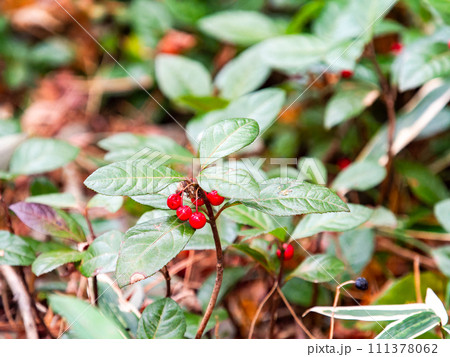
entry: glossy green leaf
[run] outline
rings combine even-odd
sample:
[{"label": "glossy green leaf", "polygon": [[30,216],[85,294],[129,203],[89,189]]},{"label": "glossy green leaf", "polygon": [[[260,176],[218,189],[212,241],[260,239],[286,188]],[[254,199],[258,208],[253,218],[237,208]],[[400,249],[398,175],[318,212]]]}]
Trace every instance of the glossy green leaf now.
[{"label": "glossy green leaf", "polygon": [[118,283],[121,287],[140,281],[154,274],[158,271],[179,253],[186,245],[194,233],[194,229],[189,226],[186,222],[182,222],[176,217],[163,217],[134,226],[126,232],[125,240],[121,247],[117,264],[116,275]]},{"label": "glossy green leaf", "polygon": [[109,152],[105,155],[105,159],[111,161],[122,161],[130,159],[152,159],[155,161],[161,160],[162,164],[167,164],[173,162],[189,164],[192,162],[193,155],[184,147],[180,145],[171,138],[160,135],[150,135],[146,136],[129,133],[120,133],[111,136],[100,141],[98,145],[105,150]]},{"label": "glossy green leaf", "polygon": [[15,151],[11,159],[10,166],[10,172],[16,174],[32,175],[52,171],[63,166],[68,163],[74,160],[78,154],[79,149],[62,140],[41,138],[31,138],[22,143]]},{"label": "glossy green leaf", "polygon": [[38,203],[58,208],[76,208],[77,206],[76,200],[74,196],[70,193],[54,193],[50,194],[46,194],[27,197],[25,201],[33,203]]},{"label": "glossy green leaf", "polygon": [[366,107],[370,106],[375,101],[379,95],[379,92],[376,87],[372,86],[352,83],[341,86],[328,102],[326,107],[325,114],[324,124],[327,129],[331,128],[345,121],[355,117],[362,113]]},{"label": "glossy green leaf", "polygon": [[161,54],[156,57],[155,66],[156,77],[160,89],[167,97],[173,100],[186,95],[200,96],[210,96],[212,89],[211,78],[209,72],[201,63],[186,57],[175,55]]},{"label": "glossy green leaf", "polygon": [[366,160],[366,161],[355,162],[340,172],[333,182],[332,187],[334,190],[341,191],[355,190],[364,191],[376,186],[382,182],[386,175],[386,169],[375,162]]},{"label": "glossy green leaf", "polygon": [[123,339],[125,337],[119,326],[117,326],[113,320],[108,318],[101,313],[99,309],[93,306],[89,303],[83,300],[70,296],[52,294],[48,298],[49,304],[53,311],[63,317],[69,325],[68,333],[72,338],[89,339]]},{"label": "glossy green leaf", "polygon": [[275,229],[280,228],[280,223],[273,217],[268,214],[259,211],[243,205],[237,205],[225,209],[223,213],[225,216],[238,223],[247,225],[261,229],[268,232]]},{"label": "glossy green leaf", "polygon": [[143,339],[182,339],[186,331],[186,326],[185,317],[182,310],[175,301],[169,298],[164,298],[159,300],[158,300],[147,306],[143,312],[138,326],[137,337]]},{"label": "glossy green leaf", "polygon": [[381,22],[382,18],[388,13],[397,0],[342,0],[338,1],[335,0],[331,1],[327,1],[325,6],[318,19],[314,22],[313,29],[315,34],[330,41],[335,41],[351,39],[360,37],[366,41],[370,40],[373,33],[373,29],[377,22]]},{"label": "glossy green leaf", "polygon": [[215,79],[215,85],[220,91],[222,97],[230,99],[236,99],[245,94],[257,89],[266,81],[269,76],[271,71],[269,66],[263,61],[261,50],[261,46],[253,46],[226,64],[217,75]]},{"label": "glossy green leaf", "polygon": [[198,24],[201,30],[207,34],[214,37],[219,40],[239,45],[250,45],[279,34],[279,30],[270,17],[258,12],[248,11],[224,11],[202,18]]},{"label": "glossy green leaf", "polygon": [[262,46],[262,53],[265,60],[271,67],[290,72],[298,72],[306,69],[313,65],[321,62],[330,48],[330,45],[321,39],[313,35],[305,34],[301,35],[290,35],[282,36],[270,39],[264,42]]},{"label": "glossy green leaf", "polygon": [[339,238],[339,242],[342,254],[344,258],[349,264],[355,273],[359,274],[370,261],[374,252],[375,242],[375,232],[371,229],[356,229],[342,233]]},{"label": "glossy green leaf", "polygon": [[198,182],[202,189],[208,192],[215,190],[223,197],[241,200],[248,199],[253,199],[258,197],[260,191],[258,183],[254,179],[248,172],[242,169],[234,169],[221,166],[216,166],[212,167],[209,167],[202,171],[197,178]]},{"label": "glossy green leaf", "polygon": [[396,167],[399,173],[405,177],[408,184],[415,196],[425,203],[432,205],[449,197],[450,195],[448,190],[440,177],[436,175],[427,167],[419,163],[402,161],[397,163]]},{"label": "glossy green leaf", "polygon": [[326,282],[334,280],[337,275],[343,272],[345,268],[344,263],[335,257],[330,255],[324,254],[318,254],[310,256],[303,261],[290,275],[290,277],[296,277],[312,282],[317,283],[322,282]]},{"label": "glossy green leaf", "polygon": [[[336,319],[368,321],[374,322],[375,321],[393,321],[405,318],[412,315],[423,312],[431,312],[430,308],[425,304],[421,303],[416,303],[414,304],[388,305],[378,305],[350,306],[336,307],[334,310],[334,315]],[[317,306],[308,310],[305,314],[311,312],[315,312],[325,316],[331,317],[333,313],[333,306]]]},{"label": "glossy green leaf", "polygon": [[276,88],[266,88],[253,93],[246,94],[231,102],[225,109],[213,111],[202,116],[193,119],[188,122],[187,129],[191,145],[196,148],[206,128],[210,127],[222,120],[232,118],[248,118],[256,120],[259,126],[260,134],[264,132],[274,121],[279,113],[286,99],[286,95],[283,90]]},{"label": "glossy green leaf", "polygon": [[0,230],[0,265],[21,266],[25,266],[29,265],[34,261],[35,257],[34,251],[30,245],[26,241],[19,237],[9,232],[4,230]]},{"label": "glossy green leaf", "polygon": [[136,202],[156,208],[161,209],[168,209],[167,204],[167,200],[168,196],[176,191],[177,187],[177,182],[169,185],[165,188],[156,193],[152,194],[132,196],[130,197]]},{"label": "glossy green leaf", "polygon": [[68,263],[80,261],[82,259],[83,253],[81,252],[69,249],[65,249],[63,250],[58,250],[46,252],[39,255],[32,265],[32,270],[35,275],[38,276],[45,274],[55,269],[60,266]]},{"label": "glossy green leaf", "polygon": [[204,131],[200,142],[199,149],[200,162],[203,168],[209,165],[215,161],[237,151],[250,144],[256,139],[259,133],[259,128],[258,124],[255,120],[242,118],[238,119],[229,119],[223,120]]},{"label": "glossy green leaf", "polygon": [[450,232],[450,199],[446,199],[437,203],[434,207],[434,213],[439,222],[442,226],[447,232]]},{"label": "glossy green leaf", "polygon": [[389,227],[393,227],[393,228],[397,227],[398,222],[396,217],[394,213],[388,209],[382,206],[379,206],[374,209],[372,214],[368,222],[370,224],[375,225],[373,226]]},{"label": "glossy green leaf", "polygon": [[435,327],[439,324],[440,320],[438,316],[434,312],[430,311],[423,311],[394,322],[388,325],[375,339],[411,339],[421,335]]},{"label": "glossy green leaf", "polygon": [[445,246],[437,248],[436,248],[432,250],[432,255],[440,271],[448,277],[450,277],[450,246]]},{"label": "glossy green leaf", "polygon": [[257,198],[252,200],[243,201],[244,205],[261,211],[268,214],[278,216],[284,216],[297,215],[311,213],[336,212],[347,211],[348,207],[334,192],[325,187],[300,181],[271,179],[266,182]]},{"label": "glossy green leaf", "polygon": [[291,236],[296,239],[301,238],[308,237],[320,232],[327,231],[337,231],[339,232],[351,230],[359,226],[368,220],[372,213],[371,209],[361,205],[351,204],[347,204],[351,212],[337,212],[309,215],[303,218],[297,226]]},{"label": "glossy green leaf", "polygon": [[[225,268],[223,274],[223,279],[221,288],[217,299],[216,306],[220,304],[223,299],[231,290],[243,277],[248,271],[248,268],[240,267],[234,267],[230,268]],[[197,296],[201,305],[203,310],[205,311],[210,299],[214,286],[216,277],[216,273],[214,271],[204,282],[198,291]]]},{"label": "glossy green leaf", "polygon": [[123,197],[119,196],[108,196],[100,194],[95,194],[89,201],[87,205],[87,208],[103,208],[112,213],[114,213],[118,211],[121,207],[123,203]]},{"label": "glossy green leaf", "polygon": [[405,47],[392,65],[392,72],[394,76],[393,81],[398,84],[400,91],[412,89],[421,85],[427,81],[439,77],[448,77],[450,74],[450,52],[447,45],[448,39],[450,36],[450,26],[440,28],[434,35],[424,37]]},{"label": "glossy green leaf", "polygon": [[29,227],[41,233],[50,235],[61,238],[70,239],[77,241],[85,241],[85,236],[83,231],[79,224],[67,213],[61,210],[37,203],[18,202],[10,206],[10,209],[18,216],[21,221]]},{"label": "glossy green leaf", "polygon": [[[187,328],[186,329],[186,333],[185,337],[188,338],[194,339],[203,317],[203,316],[185,311],[184,313],[186,321]],[[227,311],[222,308],[218,308],[213,311],[211,317],[207,324],[204,332],[206,333],[215,327],[218,321],[219,323],[226,320],[228,317]]]},{"label": "glossy green leaf", "polygon": [[[215,250],[215,245],[211,228],[208,224],[205,227],[199,230],[196,230],[194,234],[185,247],[184,250]],[[221,215],[216,222],[221,241],[222,248],[224,249],[234,242],[237,237],[238,233],[237,226],[234,222],[232,222],[224,216]]]},{"label": "glossy green leaf", "polygon": [[136,160],[134,161],[128,160],[126,161],[116,162],[100,168],[90,175],[84,182],[87,187],[99,193],[106,195],[124,195],[131,196],[149,194],[154,194],[171,184],[183,180],[183,175],[165,166],[158,166],[147,160]]},{"label": "glossy green leaf", "polygon": [[203,96],[201,97],[189,95],[185,95],[176,99],[176,103],[178,103],[183,106],[188,107],[197,112],[208,112],[214,110],[223,109],[229,104],[228,100],[221,98],[209,96]]},{"label": "glossy green leaf", "polygon": [[82,274],[88,277],[94,276],[100,274],[107,273],[115,271],[119,251],[124,235],[118,231],[111,231],[98,236],[84,253],[82,259],[80,270]]}]

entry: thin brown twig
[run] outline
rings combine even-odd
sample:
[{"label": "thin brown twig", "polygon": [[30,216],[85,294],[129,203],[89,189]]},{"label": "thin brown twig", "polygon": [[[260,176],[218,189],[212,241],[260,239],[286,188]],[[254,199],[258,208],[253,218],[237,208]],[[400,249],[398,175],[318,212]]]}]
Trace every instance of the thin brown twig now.
[{"label": "thin brown twig", "polygon": [[414,259],[413,267],[414,269],[414,283],[415,287],[416,299],[417,303],[423,303],[421,292],[421,288],[420,269],[420,256],[416,255]]},{"label": "thin brown twig", "polygon": [[277,287],[277,291],[281,298],[293,317],[295,321],[310,339],[315,339],[315,338],[312,334],[306,327],[300,319],[296,314],[294,310],[279,287]]},{"label": "thin brown twig", "polygon": [[216,251],[217,264],[216,265],[216,278],[214,287],[204,316],[201,322],[195,337],[197,339],[201,338],[215,306],[220,290],[222,284],[223,276],[223,254],[220,240],[220,236],[217,227],[214,212],[212,207],[203,190],[200,189],[200,194],[204,201],[207,209],[214,240]]},{"label": "thin brown twig", "polygon": [[334,300],[333,305],[332,313],[331,317],[330,326],[329,339],[333,339],[334,330],[335,314],[335,310],[337,306],[340,295],[340,289],[345,285],[350,284],[354,284],[355,282],[354,280],[350,280],[340,284],[336,287],[336,291]]},{"label": "thin brown twig", "polygon": [[0,271],[4,277],[10,288],[14,296],[17,301],[24,325],[26,335],[28,339],[39,339],[36,323],[33,316],[33,312],[32,307],[33,303],[31,300],[26,287],[20,276],[15,269],[10,266],[6,265],[0,265]]},{"label": "thin brown twig", "polygon": [[259,305],[255,315],[252,321],[248,337],[248,339],[252,339],[253,334],[256,323],[257,320],[264,306],[276,290],[278,285],[278,281],[275,281],[274,285],[264,298]]},{"label": "thin brown twig", "polygon": [[389,194],[393,176],[393,170],[392,170],[394,154],[393,147],[396,125],[396,117],[395,106],[396,92],[394,88],[390,85],[388,80],[384,74],[377,60],[373,42],[371,42],[368,47],[369,53],[369,57],[374,66],[377,75],[381,86],[382,94],[382,98],[385,104],[388,120],[387,143],[387,151],[388,159],[386,165],[386,170],[387,172],[386,177],[382,185],[379,201],[381,204]]},{"label": "thin brown twig", "polygon": [[162,274],[166,282],[166,298],[170,298],[171,296],[171,279],[167,266],[165,265],[160,271]]}]

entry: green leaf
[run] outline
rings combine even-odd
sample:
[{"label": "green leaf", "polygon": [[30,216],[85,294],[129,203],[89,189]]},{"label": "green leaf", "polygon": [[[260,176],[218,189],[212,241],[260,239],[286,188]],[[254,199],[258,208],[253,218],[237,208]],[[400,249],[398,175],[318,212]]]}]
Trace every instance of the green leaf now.
[{"label": "green leaf", "polygon": [[343,256],[350,265],[353,271],[358,275],[370,261],[373,255],[375,235],[373,229],[354,229],[356,230],[347,231],[340,235],[339,242]]},{"label": "green leaf", "polygon": [[366,160],[366,161],[355,162],[339,173],[333,182],[332,188],[337,191],[344,191],[355,190],[364,191],[376,186],[382,182],[386,175],[386,169],[375,162]]},{"label": "green leaf", "polygon": [[233,206],[226,209],[222,212],[225,216],[238,223],[248,225],[254,227],[259,228],[265,231],[270,231],[281,227],[277,220],[268,214],[259,211],[243,205],[236,205],[238,206]]},{"label": "green leaf", "polygon": [[30,175],[43,173],[55,170],[74,160],[78,154],[79,149],[71,145],[64,141],[55,139],[31,138],[22,143],[15,151],[10,162],[10,173],[17,174]]},{"label": "green leaf", "polygon": [[297,215],[311,213],[336,212],[347,211],[348,207],[334,192],[325,187],[304,182],[292,180],[286,180],[280,181],[277,179],[270,179],[261,191],[258,197],[252,200],[243,201],[243,204],[247,206],[275,216],[284,216]]},{"label": "green leaf", "polygon": [[98,169],[87,178],[84,183],[89,188],[99,193],[106,195],[124,195],[131,196],[156,193],[172,183],[183,180],[183,175],[165,166],[157,166],[150,161],[144,159],[132,161],[130,160],[113,163]]},{"label": "green leaf", "polygon": [[[450,113],[444,109],[450,99],[450,82],[443,81],[422,97],[413,100],[408,104],[413,108],[408,108],[408,111],[398,115],[396,122],[396,127],[394,141],[395,145],[395,152],[399,152],[411,141],[420,138],[422,132],[426,132],[428,127],[434,127],[439,125],[439,123],[447,122]],[[387,150],[388,126],[386,123],[370,141],[363,150],[358,159],[362,161],[367,159],[385,164],[387,161]],[[405,136],[410,133],[414,133],[409,141],[405,141]]]},{"label": "green leaf", "polygon": [[119,250],[124,237],[123,233],[114,230],[103,234],[95,239],[83,256],[80,268],[82,274],[88,277],[94,276],[102,273],[107,273],[115,271]]},{"label": "green leaf", "polygon": [[147,306],[143,312],[138,326],[137,337],[141,339],[182,339],[186,331],[186,324],[185,317],[182,310],[175,301],[169,298],[164,298],[159,300],[158,300]]},{"label": "green leaf", "polygon": [[336,92],[328,102],[325,111],[325,115],[324,124],[327,129],[331,128],[345,121],[355,117],[362,113],[366,107],[368,107],[376,100],[379,95],[379,91],[376,87],[367,85],[351,83],[352,84],[346,83],[346,85],[342,85]]},{"label": "green leaf", "polygon": [[167,200],[168,196],[176,191],[177,187],[177,182],[169,185],[165,188],[154,194],[131,196],[133,200],[144,205],[145,205],[160,209],[167,209]]},{"label": "green leaf", "polygon": [[191,144],[194,148],[198,148],[198,142],[202,137],[205,129],[217,123],[222,120],[232,118],[248,118],[256,120],[262,133],[273,123],[281,109],[286,99],[286,95],[283,90],[276,88],[267,88],[253,93],[249,93],[233,101],[224,110],[217,110],[193,119],[188,122],[187,129]]},{"label": "green leaf", "polygon": [[372,214],[368,222],[370,224],[375,226],[388,227],[393,227],[393,228],[397,227],[398,222],[396,217],[394,213],[385,207],[379,206],[374,209]]},{"label": "green leaf", "polygon": [[199,148],[200,162],[203,168],[209,165],[215,161],[237,151],[250,144],[256,139],[259,133],[259,128],[258,123],[254,120],[241,118],[239,119],[231,119],[223,120],[209,128],[203,133]]},{"label": "green leaf", "polygon": [[[234,267],[232,268],[225,268],[223,274],[223,279],[221,288],[217,299],[216,306],[219,305],[222,300],[243,277],[248,271],[248,268],[240,267]],[[214,271],[205,281],[198,291],[197,296],[201,305],[203,310],[205,311],[208,304],[215,284],[216,274]]]},{"label": "green leaf", "polygon": [[434,207],[434,213],[437,219],[444,229],[448,232],[450,232],[450,199],[446,199],[437,203]]},{"label": "green leaf", "polygon": [[223,197],[241,200],[248,199],[253,199],[258,197],[260,191],[258,183],[254,179],[248,172],[242,169],[233,169],[228,167],[218,166],[214,166],[203,170],[197,178],[198,182],[202,189],[208,192],[215,190]]},{"label": "green leaf", "polygon": [[32,265],[32,270],[35,275],[39,276],[49,272],[55,269],[60,266],[68,263],[80,261],[82,259],[83,253],[81,252],[69,249],[60,250],[52,251],[40,254],[37,258]]},{"label": "green leaf", "polygon": [[398,161],[396,165],[398,172],[403,175],[406,179],[410,188],[415,196],[425,203],[432,205],[436,204],[436,203],[449,197],[449,192],[440,177],[436,175],[428,168],[417,162]]},{"label": "green leaf", "polygon": [[163,217],[134,226],[126,232],[125,240],[121,247],[117,264],[116,275],[117,280],[120,287],[128,285],[144,279],[154,274],[158,271],[179,253],[186,245],[194,233],[194,230],[187,223],[179,221],[176,217]]},{"label": "green leaf", "polygon": [[226,107],[230,103],[226,100],[221,98],[215,97],[201,97],[195,96],[188,95],[177,98],[176,102],[182,105],[190,108],[198,112],[208,112],[213,110],[222,109]]},{"label": "green leaf", "polygon": [[308,257],[291,273],[289,277],[297,277],[314,283],[327,282],[335,279],[337,275],[344,271],[345,267],[343,262],[333,256],[325,254],[316,254]]},{"label": "green leaf", "polygon": [[343,212],[308,215],[302,219],[295,229],[291,236],[296,239],[312,236],[317,233],[325,231],[334,231],[341,232],[353,229],[359,226],[368,220],[373,212],[371,209],[361,205],[351,204],[347,204],[351,212]]},{"label": "green leaf", "polygon": [[426,312],[431,312],[430,308],[426,304],[420,303],[414,304],[388,305],[374,305],[354,306],[336,307],[335,309],[331,306],[317,306],[310,309],[304,313],[315,312],[325,316],[331,317],[334,311],[334,315],[336,319],[368,321],[372,322],[375,321],[392,321],[402,319],[417,313]]},{"label": "green leaf", "polygon": [[247,244],[241,243],[239,244],[233,244],[232,247],[236,249],[250,257],[263,266],[268,272],[272,272],[274,271],[274,267],[273,267],[268,259],[268,257],[258,250],[253,248],[249,245]]},{"label": "green leaf", "polygon": [[312,65],[319,63],[324,60],[325,55],[330,50],[330,45],[321,39],[313,35],[306,34],[302,35],[289,35],[277,37],[272,39],[266,40],[262,46],[262,54],[267,64],[274,68],[290,72],[297,72],[308,69]]},{"label": "green leaf", "polygon": [[424,37],[407,46],[402,51],[397,57],[392,65],[392,72],[394,76],[393,81],[398,84],[400,91],[405,91],[419,86],[429,80],[439,77],[447,77],[450,73],[450,52],[447,45],[448,39],[450,36],[450,26],[440,28],[434,35]]},{"label": "green leaf", "polygon": [[37,203],[18,202],[10,206],[10,209],[18,216],[21,221],[29,227],[41,233],[50,235],[61,238],[70,239],[81,242],[85,240],[85,236],[83,231],[79,224],[67,213],[61,210]]},{"label": "green leaf", "polygon": [[53,193],[51,194],[46,194],[27,197],[25,201],[33,203],[38,203],[58,208],[76,208],[77,204],[74,196],[70,193]]},{"label": "green leaf", "polygon": [[119,133],[102,140],[97,144],[102,148],[109,151],[104,158],[109,161],[122,161],[130,159],[152,159],[155,161],[162,160],[168,160],[163,162],[165,164],[172,162],[191,164],[193,156],[186,148],[180,145],[172,139],[161,135],[151,135],[145,136],[128,133]]},{"label": "green leaf", "polygon": [[[186,329],[186,333],[185,337],[187,338],[194,339],[203,317],[202,315],[198,315],[193,313],[185,312],[184,313],[186,321],[187,328]],[[220,308],[213,310],[212,314],[206,327],[204,332],[207,333],[216,326],[217,322],[225,321],[228,317],[227,310]]]},{"label": "green leaf", "polygon": [[277,27],[270,17],[258,12],[250,11],[224,11],[202,18],[198,23],[199,28],[207,34],[219,40],[239,45],[247,46],[277,35],[279,31]]},{"label": "green leaf", "polygon": [[325,7],[318,19],[314,22],[313,29],[314,33],[320,37],[332,42],[352,39],[360,37],[367,42],[372,38],[374,28],[377,22],[381,22],[382,18],[388,13],[397,0],[343,0],[341,1],[327,1]]},{"label": "green leaf", "polygon": [[442,247],[436,248],[432,250],[432,255],[439,269],[442,273],[448,277],[450,277],[450,246],[444,246]]},{"label": "green leaf", "polygon": [[216,76],[215,81],[215,85],[220,91],[221,96],[228,99],[236,99],[243,95],[253,91],[260,87],[265,82],[269,76],[271,71],[270,67],[263,61],[261,50],[261,46],[254,46],[243,52],[238,56],[227,63]]},{"label": "green leaf", "polygon": [[53,294],[48,297],[49,304],[54,312],[60,315],[66,320],[70,327],[69,333],[70,337],[84,339],[121,339],[125,338],[119,326],[116,325],[113,321],[102,314],[99,309],[98,309],[87,302],[71,296],[67,296]]},{"label": "green leaf", "polygon": [[19,237],[9,232],[4,230],[0,230],[0,265],[21,266],[25,266],[29,265],[34,261],[35,257],[34,251],[30,245],[26,241]]},{"label": "green leaf", "polygon": [[191,95],[199,97],[204,96],[209,96],[212,91],[211,77],[206,68],[199,62],[190,59],[186,57],[175,55],[161,54],[156,57],[155,66],[156,77],[159,87],[165,96],[173,100],[183,96]]},{"label": "green leaf", "polygon": [[388,325],[375,339],[411,339],[421,335],[439,325],[440,319],[434,312],[430,311],[423,311],[407,317],[401,320],[396,321]]},{"label": "green leaf", "polygon": [[61,67],[70,64],[75,57],[75,50],[72,43],[66,39],[62,38],[54,37],[49,38],[49,39],[38,42],[38,44],[32,48],[29,54],[29,60],[35,64],[40,66],[49,67]]},{"label": "green leaf", "polygon": [[[215,250],[215,245],[212,232],[210,225],[206,225],[205,227],[199,230],[196,230],[194,234],[188,243],[183,250]],[[221,243],[223,250],[227,247],[233,242],[234,242],[237,236],[237,225],[229,220],[224,216],[220,216],[216,222],[219,233],[221,239]]]},{"label": "green leaf", "polygon": [[430,309],[434,311],[436,315],[440,318],[441,322],[440,320],[441,325],[446,325],[448,321],[448,314],[445,307],[443,303],[432,289],[428,288],[427,289],[426,297],[425,299],[425,303]]},{"label": "green leaf", "polygon": [[87,208],[99,208],[97,207],[103,208],[112,213],[114,213],[118,211],[121,207],[123,203],[123,197],[119,196],[108,196],[100,194],[95,194],[89,201],[87,205]]}]

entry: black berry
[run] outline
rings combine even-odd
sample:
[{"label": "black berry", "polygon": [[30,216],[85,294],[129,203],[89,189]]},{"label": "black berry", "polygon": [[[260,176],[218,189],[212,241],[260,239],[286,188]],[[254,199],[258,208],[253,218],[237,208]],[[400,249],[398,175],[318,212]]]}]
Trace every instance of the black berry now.
[{"label": "black berry", "polygon": [[366,279],[362,277],[360,277],[356,279],[355,283],[355,287],[360,290],[367,290],[369,285]]}]

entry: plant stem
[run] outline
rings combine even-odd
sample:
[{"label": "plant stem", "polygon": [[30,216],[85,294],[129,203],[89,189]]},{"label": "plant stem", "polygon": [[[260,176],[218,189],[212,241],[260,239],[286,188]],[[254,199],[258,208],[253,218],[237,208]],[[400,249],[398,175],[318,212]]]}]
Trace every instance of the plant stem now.
[{"label": "plant stem", "polygon": [[216,268],[216,278],[214,287],[204,316],[201,322],[195,337],[197,339],[201,338],[208,322],[211,316],[216,303],[222,282],[223,278],[223,254],[219,235],[216,223],[216,220],[213,209],[204,192],[200,189],[199,191],[200,195],[204,200],[206,206],[214,240],[216,251],[216,257],[217,261]]},{"label": "plant stem", "polygon": [[354,280],[350,280],[338,285],[336,289],[335,298],[334,300],[332,313],[331,317],[330,326],[329,339],[333,339],[334,329],[334,325],[335,317],[334,319],[335,314],[335,310],[337,306],[340,294],[340,290],[342,286],[355,283],[355,281]]},{"label": "plant stem", "polygon": [[164,266],[160,271],[164,277],[164,278],[166,282],[166,298],[170,298],[171,296],[171,279],[167,266]]},{"label": "plant stem", "polygon": [[[87,241],[89,245],[92,244],[96,237],[95,233],[93,229],[92,223],[89,217],[88,213],[88,209],[87,206],[84,210],[84,215],[90,234],[90,236],[88,236]],[[97,277],[95,276],[93,277],[88,279],[92,279],[93,302],[93,305],[97,306],[98,304],[98,300],[99,296],[98,291],[98,286]]]},{"label": "plant stem", "polygon": [[[269,338],[272,339],[274,338],[274,330],[277,317],[277,312],[279,304],[279,295],[277,294],[273,297],[272,302],[272,306],[270,323],[269,330]],[[281,244],[278,244],[281,253],[279,258],[280,262],[280,266],[277,278],[277,284],[275,285],[282,287],[283,269],[284,256],[285,252],[284,249]]]},{"label": "plant stem", "polygon": [[248,337],[248,339],[252,339],[253,334],[257,319],[260,314],[263,307],[273,294],[275,291],[278,285],[278,283],[276,280],[273,286],[269,292],[265,297],[260,304],[252,321]]},{"label": "plant stem", "polygon": [[395,104],[396,94],[395,90],[390,85],[377,60],[373,42],[369,43],[370,59],[372,61],[380,83],[382,91],[382,98],[385,104],[388,120],[387,145],[387,150],[388,160],[386,164],[386,168],[387,172],[385,180],[382,186],[379,202],[382,203],[389,193],[392,180],[392,166],[394,154],[393,151],[394,135],[395,137],[396,119]]}]

